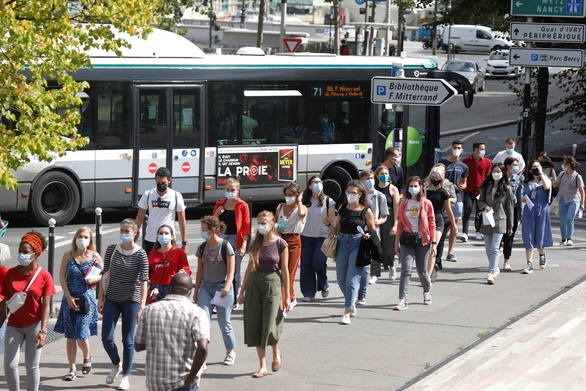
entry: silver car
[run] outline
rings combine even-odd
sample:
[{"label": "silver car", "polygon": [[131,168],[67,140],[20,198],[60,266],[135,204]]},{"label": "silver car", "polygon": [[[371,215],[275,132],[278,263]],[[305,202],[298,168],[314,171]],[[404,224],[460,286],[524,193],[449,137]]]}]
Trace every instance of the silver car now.
[{"label": "silver car", "polygon": [[[485,79],[484,74],[478,62],[473,60],[450,60],[443,65],[442,70],[447,71],[452,71],[458,73],[467,78],[471,85],[475,93],[479,91],[485,91]],[[461,87],[454,80],[449,83],[461,93],[462,91]]]},{"label": "silver car", "polygon": [[518,66],[510,65],[509,60],[509,50],[498,50],[492,52],[487,60],[485,72],[486,77],[500,77],[517,78],[523,74],[524,74],[524,68]]}]

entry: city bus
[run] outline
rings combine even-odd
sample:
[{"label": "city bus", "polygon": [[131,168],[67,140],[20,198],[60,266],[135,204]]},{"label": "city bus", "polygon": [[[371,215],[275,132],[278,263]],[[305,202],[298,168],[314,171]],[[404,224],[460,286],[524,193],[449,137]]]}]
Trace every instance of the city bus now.
[{"label": "city bus", "polygon": [[377,140],[393,126],[384,106],[371,104],[370,85],[373,76],[392,76],[393,66],[418,69],[438,69],[433,59],[408,59],[396,57],[368,57],[301,54],[297,55],[207,55],[185,38],[157,29],[146,41],[126,36],[133,48],[122,50],[122,57],[96,50],[90,53],[93,68],[80,70],[73,76],[78,80],[88,81],[90,86],[83,94],[78,133],[88,138],[88,145],[49,162],[32,161],[16,172],[18,191],[0,190],[0,212],[22,211],[42,225],[52,217],[60,224],[67,224],[81,209],[94,207],[111,208],[136,207],[143,192],[155,186],[154,175],[158,167],[167,166],[172,172],[171,187],[182,193],[188,207],[210,204],[224,197],[224,184],[228,177],[238,174],[241,178],[241,198],[262,201],[283,199],[282,187],[289,181],[297,181],[303,189],[311,176],[320,175],[324,181],[325,192],[336,200],[341,196],[347,183],[377,158]]}]

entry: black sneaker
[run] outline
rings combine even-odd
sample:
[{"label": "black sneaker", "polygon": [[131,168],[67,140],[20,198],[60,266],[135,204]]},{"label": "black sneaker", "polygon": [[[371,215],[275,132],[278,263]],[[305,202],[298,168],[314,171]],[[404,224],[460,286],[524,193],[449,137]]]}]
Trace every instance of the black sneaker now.
[{"label": "black sneaker", "polygon": [[539,264],[541,269],[545,269],[547,265],[547,261],[545,253],[539,255]]}]

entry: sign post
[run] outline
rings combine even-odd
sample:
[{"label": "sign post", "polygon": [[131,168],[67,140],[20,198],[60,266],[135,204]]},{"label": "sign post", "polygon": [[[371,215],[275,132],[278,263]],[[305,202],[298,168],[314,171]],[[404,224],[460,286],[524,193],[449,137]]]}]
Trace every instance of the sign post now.
[{"label": "sign post", "polygon": [[391,103],[409,105],[440,106],[457,94],[457,92],[449,83],[442,79],[392,78],[394,77],[373,77],[371,84],[371,99],[372,103]]}]

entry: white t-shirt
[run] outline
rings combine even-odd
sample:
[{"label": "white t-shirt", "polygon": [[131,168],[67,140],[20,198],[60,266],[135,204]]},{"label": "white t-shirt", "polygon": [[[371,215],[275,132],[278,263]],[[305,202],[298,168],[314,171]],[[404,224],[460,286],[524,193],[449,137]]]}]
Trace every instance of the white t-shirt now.
[{"label": "white t-shirt", "polygon": [[279,207],[279,213],[278,217],[280,218],[282,216],[284,220],[284,231],[281,233],[288,234],[302,234],[306,221],[307,214],[301,221],[298,212],[298,207],[296,207],[288,218],[285,217],[283,207]]},{"label": "white t-shirt", "polygon": [[[329,207],[335,206],[335,201],[329,197],[325,197],[322,206],[318,206],[318,200],[312,197],[310,207],[308,207],[308,212],[305,221],[305,226],[302,232],[303,236],[316,238],[319,237],[326,237],[330,231],[328,227],[323,224],[323,217],[327,216],[327,207],[328,201],[325,199],[329,199]],[[335,222],[331,223],[335,225]]]},{"label": "white t-shirt", "polygon": [[149,217],[145,239],[151,242],[155,242],[158,228],[163,225],[169,225],[175,231],[175,217],[177,212],[181,212],[185,210],[185,206],[182,194],[170,188],[161,198],[158,194],[156,188],[145,191],[138,204],[139,208],[146,210]]},{"label": "white t-shirt", "polygon": [[512,152],[512,154],[508,154],[506,150],[500,152],[492,159],[492,163],[500,163],[504,164],[504,161],[509,157],[515,158],[518,162],[519,172],[522,172],[525,167],[525,163],[523,158],[521,154],[515,151]]}]

